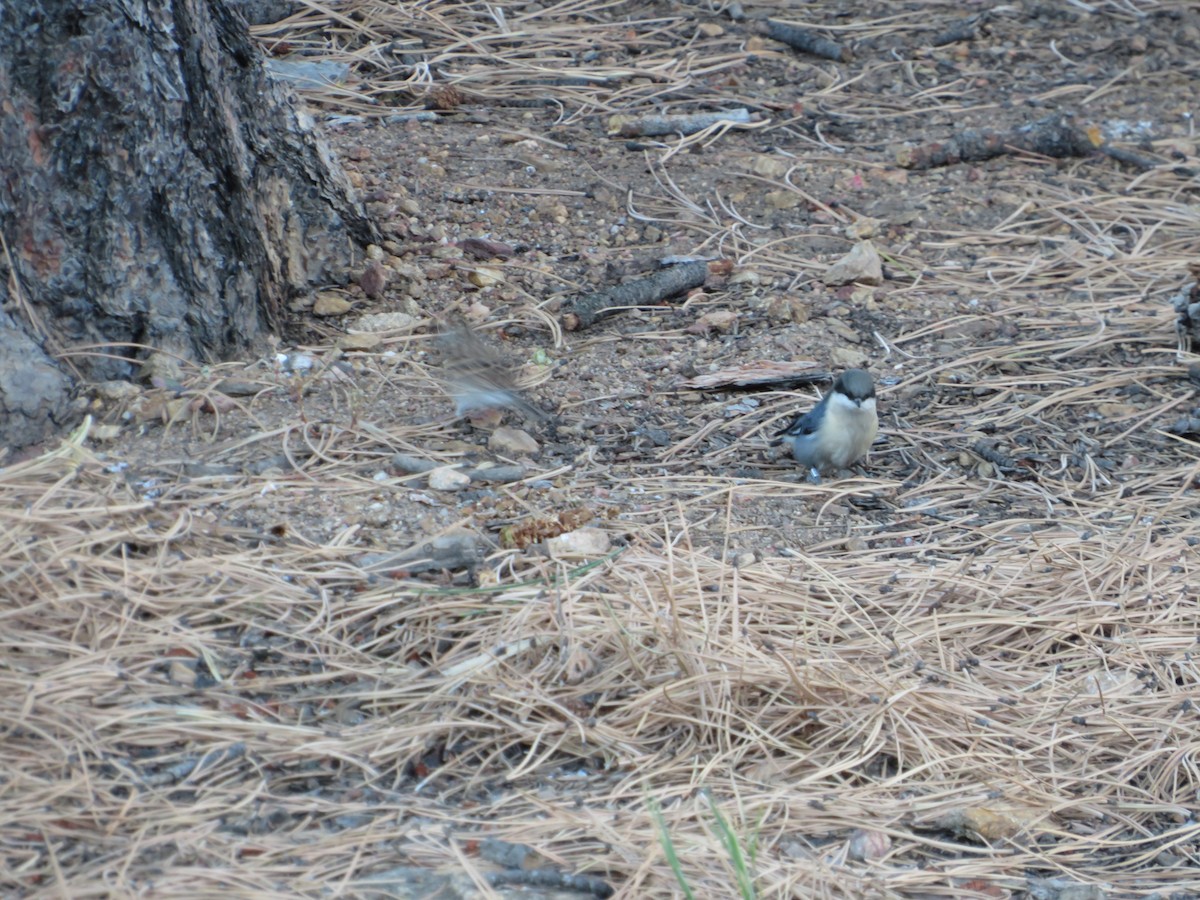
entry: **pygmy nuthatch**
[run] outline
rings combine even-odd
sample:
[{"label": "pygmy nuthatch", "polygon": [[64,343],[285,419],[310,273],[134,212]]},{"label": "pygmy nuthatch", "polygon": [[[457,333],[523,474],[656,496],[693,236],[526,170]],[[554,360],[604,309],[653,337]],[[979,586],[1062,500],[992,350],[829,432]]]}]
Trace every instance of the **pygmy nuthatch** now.
[{"label": "pygmy nuthatch", "polygon": [[777,434],[790,444],[794,458],[818,477],[821,472],[835,471],[848,468],[867,453],[878,431],[878,421],[873,381],[869,373],[862,369],[851,369],[842,373],[835,381],[832,388],[812,410],[797,417]]}]

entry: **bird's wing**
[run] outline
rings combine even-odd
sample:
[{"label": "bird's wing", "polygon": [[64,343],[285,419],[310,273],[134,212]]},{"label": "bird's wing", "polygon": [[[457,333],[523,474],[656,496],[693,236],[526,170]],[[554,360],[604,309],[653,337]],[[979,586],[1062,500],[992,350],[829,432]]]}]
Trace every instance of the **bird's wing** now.
[{"label": "bird's wing", "polygon": [[806,436],[815,432],[819,421],[817,413],[820,408],[819,404],[818,406],[806,413],[798,415],[785,427],[776,433],[776,436]]},{"label": "bird's wing", "polygon": [[439,338],[443,358],[440,377],[449,393],[457,400],[460,414],[465,409],[492,406],[518,409],[526,415],[545,421],[551,418],[547,413],[524,399],[518,387],[515,370],[508,360],[486,343],[461,318],[448,323]]}]

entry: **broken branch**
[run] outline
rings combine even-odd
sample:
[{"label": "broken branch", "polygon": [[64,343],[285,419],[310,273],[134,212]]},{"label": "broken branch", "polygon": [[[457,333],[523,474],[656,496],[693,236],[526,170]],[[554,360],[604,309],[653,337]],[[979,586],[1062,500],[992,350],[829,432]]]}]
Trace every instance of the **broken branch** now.
[{"label": "broken branch", "polygon": [[746,107],[729,110],[689,114],[667,115],[656,115],[633,118],[622,116],[614,116],[609,122],[609,134],[622,137],[659,136],[678,134],[687,135],[696,133],[718,124],[751,124],[751,113]]},{"label": "broken branch", "polygon": [[1002,132],[985,129],[964,131],[955,138],[942,142],[934,142],[916,147],[903,147],[896,153],[899,166],[911,169],[926,169],[968,161],[981,161],[1016,151],[1036,154],[1052,158],[1068,158],[1088,155],[1100,149],[1100,141],[1093,139],[1089,130],[1077,126],[1069,117],[1058,114]]},{"label": "broken branch", "polygon": [[766,23],[766,35],[772,39],[782,42],[796,50],[839,62],[849,62],[852,56],[849,49],[838,43],[806,29],[767,18]]},{"label": "broken branch", "polygon": [[680,383],[680,387],[698,390],[716,390],[730,388],[755,389],[778,388],[783,389],[826,381],[831,377],[828,371],[813,371],[817,364],[809,361],[795,362],[783,362],[767,360],[759,360],[688,379]]},{"label": "broken branch", "polygon": [[937,47],[959,42],[974,40],[980,27],[987,22],[989,15],[988,10],[980,13],[966,17],[952,23],[950,27],[936,35],[931,42],[932,46]]},{"label": "broken branch", "polygon": [[672,265],[648,276],[575,299],[563,313],[562,322],[567,331],[573,331],[588,327],[603,316],[624,308],[656,304],[672,296],[703,285],[708,272],[708,262],[700,260]]},{"label": "broken branch", "polygon": [[470,532],[461,531],[435,537],[430,540],[416,544],[405,551],[394,553],[373,553],[361,555],[356,561],[363,570],[372,574],[401,571],[411,574],[429,571],[466,569],[477,565],[484,557],[484,545],[478,537]]}]

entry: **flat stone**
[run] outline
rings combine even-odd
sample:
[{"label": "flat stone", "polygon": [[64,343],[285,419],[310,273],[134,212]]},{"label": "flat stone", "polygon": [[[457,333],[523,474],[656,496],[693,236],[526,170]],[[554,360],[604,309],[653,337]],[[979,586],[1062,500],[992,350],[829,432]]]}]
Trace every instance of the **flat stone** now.
[{"label": "flat stone", "polygon": [[350,331],[356,333],[377,333],[410,330],[418,324],[418,318],[403,312],[393,312],[391,313],[378,313],[361,316],[349,327]]},{"label": "flat stone", "polygon": [[881,259],[870,240],[864,240],[854,246],[851,251],[831,266],[821,278],[825,283],[831,285],[848,284],[854,282],[872,285],[881,284],[883,280]]},{"label": "flat stone", "polygon": [[117,403],[131,400],[141,395],[142,389],[138,386],[127,381],[114,380],[97,383],[91,389],[97,398],[103,401]]},{"label": "flat stone", "polygon": [[469,476],[453,468],[446,467],[433,470],[429,475],[428,484],[430,489],[439,491],[450,492],[461,491],[470,484]]},{"label": "flat stone", "polygon": [[540,444],[530,435],[526,431],[505,426],[496,429],[489,438],[488,447],[492,452],[516,456],[535,455],[540,451]]},{"label": "flat stone", "polygon": [[830,360],[833,366],[840,369],[865,367],[868,361],[867,355],[861,351],[845,347],[835,347],[830,352]]},{"label": "flat stone", "polygon": [[546,543],[551,555],[557,558],[573,556],[591,557],[602,556],[611,550],[611,540],[607,533],[597,528],[584,527],[549,539]]},{"label": "flat stone", "polygon": [[339,294],[329,292],[325,292],[318,295],[312,309],[313,315],[324,316],[338,316],[349,312],[352,307],[351,302]]}]

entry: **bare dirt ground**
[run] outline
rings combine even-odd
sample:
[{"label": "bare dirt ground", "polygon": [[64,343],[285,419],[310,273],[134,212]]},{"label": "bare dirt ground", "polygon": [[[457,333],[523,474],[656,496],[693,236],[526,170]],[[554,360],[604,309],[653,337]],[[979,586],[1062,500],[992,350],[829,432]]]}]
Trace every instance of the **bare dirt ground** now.
[{"label": "bare dirt ground", "polygon": [[[381,227],[382,288],[361,270],[296,309],[296,322],[264,358],[181,372],[185,390],[101,391],[90,428],[51,453],[0,469],[4,746],[2,883],[14,894],[517,896],[1071,897],[1200,896],[1196,514],[1200,450],[1170,425],[1197,411],[1198,356],[1181,350],[1172,303],[1200,249],[1195,139],[1200,10],[1189,2],[815,3],[776,8],[590,2],[379,6],[359,0],[256,29],[266,47],[351,64],[349,79],[306,96]],[[758,361],[812,361],[816,372],[866,365],[880,387],[881,439],[859,472],[813,485],[767,439],[822,388],[696,391],[685,380]],[[459,314],[508,357],[553,425],[507,415],[537,449],[497,445],[492,424],[458,421],[438,382],[437,320]],[[1026,151],[925,169],[907,164],[930,143],[989,128],[1003,134],[1060,114],[1096,143],[1136,152],[1149,166],[1090,151],[1057,158]],[[562,327],[573,298],[654,272],[675,255],[714,260],[706,286],[662,305],[623,310],[577,332]],[[396,453],[445,466],[523,465],[525,477],[444,491],[395,467]],[[689,135],[614,135],[637,116],[745,109],[749,116]],[[764,37],[764,14],[819,30],[853,52],[831,61]],[[883,258],[881,284],[829,284],[827,269],[866,236]],[[582,524],[605,543],[573,555],[553,543]],[[364,315],[400,312],[410,320],[364,336]]]}]

